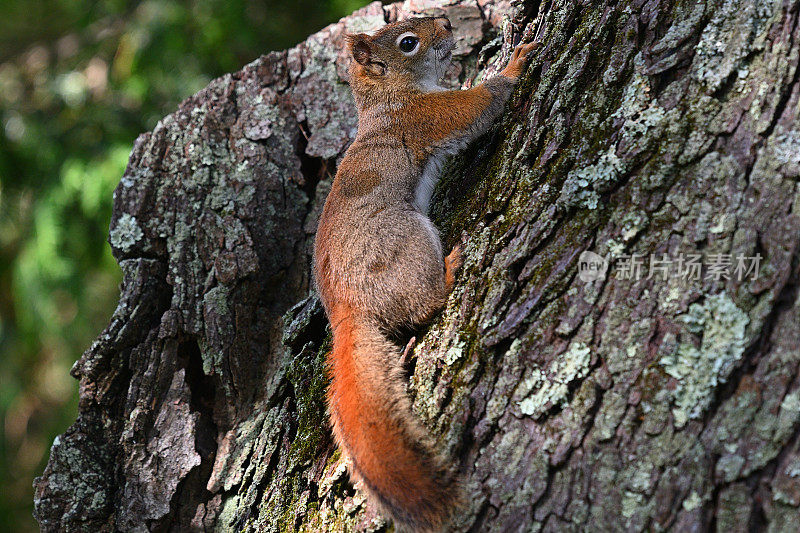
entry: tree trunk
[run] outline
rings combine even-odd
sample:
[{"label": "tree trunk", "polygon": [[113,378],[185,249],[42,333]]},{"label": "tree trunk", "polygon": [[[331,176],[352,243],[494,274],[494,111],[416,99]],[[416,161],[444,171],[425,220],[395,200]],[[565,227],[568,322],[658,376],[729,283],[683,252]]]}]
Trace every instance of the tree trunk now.
[{"label": "tree trunk", "polygon": [[[450,162],[434,197],[433,215],[448,248],[466,234],[466,263],[445,310],[426,331],[417,332],[416,361],[409,388],[417,414],[462,468],[470,498],[455,527],[462,531],[674,530],[795,531],[800,515],[800,303],[798,296],[800,225],[800,110],[798,2],[690,1],[542,2],[413,0],[394,6],[371,5],[285,52],[273,53],[213,82],[139,139],[115,195],[110,241],[124,273],[120,303],[109,325],[72,369],[80,384],[80,415],[53,446],[48,467],[36,483],[36,516],[44,531],[271,531],[378,530],[386,525],[348,480],[342,458],[333,446],[325,415],[327,323],[310,285],[310,251],[316,222],[338,160],[356,132],[356,116],[344,76],[343,35],[415,13],[446,13],[459,38],[453,83],[496,70],[508,57],[512,32],[505,15],[530,35],[538,12],[544,40],[497,129]],[[611,262],[589,271],[587,249]],[[688,267],[695,253],[702,267],[699,278]],[[639,279],[630,259],[643,261]]]}]

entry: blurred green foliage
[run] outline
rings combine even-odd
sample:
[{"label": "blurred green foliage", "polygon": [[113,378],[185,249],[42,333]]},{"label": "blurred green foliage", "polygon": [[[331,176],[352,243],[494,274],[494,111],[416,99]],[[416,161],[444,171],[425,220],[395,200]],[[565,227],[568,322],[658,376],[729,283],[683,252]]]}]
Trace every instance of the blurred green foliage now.
[{"label": "blurred green foliage", "polygon": [[113,191],[123,173],[135,136],[154,127],[158,119],[175,109],[178,103],[223,73],[235,70],[267,51],[289,47],[316,30],[367,3],[363,0],[150,0],[138,3],[113,0],[78,2],[70,0],[6,0],[0,3],[0,423],[0,531],[36,531],[32,516],[32,478],[43,470],[52,440],[77,416],[77,384],[68,374],[69,368],[106,324],[117,302],[120,273],[106,242]]}]

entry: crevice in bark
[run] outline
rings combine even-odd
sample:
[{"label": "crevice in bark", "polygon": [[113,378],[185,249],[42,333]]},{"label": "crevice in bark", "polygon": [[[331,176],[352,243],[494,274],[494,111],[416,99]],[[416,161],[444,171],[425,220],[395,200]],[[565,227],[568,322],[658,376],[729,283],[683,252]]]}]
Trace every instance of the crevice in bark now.
[{"label": "crevice in bark", "polygon": [[488,500],[489,499],[484,499],[476,515],[472,526],[469,528],[468,533],[479,533],[485,531],[486,527],[486,520],[487,520],[489,511],[492,507]]},{"label": "crevice in bark", "polygon": [[[794,73],[788,85],[783,89],[771,120],[768,126],[762,134],[763,139],[768,139],[772,134],[776,126],[782,117],[789,102],[796,93],[796,88],[800,82],[800,63],[796,60],[794,64]],[[797,33],[798,25],[798,20],[800,20],[800,14],[796,8],[789,11],[792,15],[792,30],[788,32],[789,36],[789,41],[788,45],[791,49],[794,45],[795,34]]]},{"label": "crevice in bark", "polygon": [[308,140],[310,136],[308,122],[304,121],[298,124],[299,133],[296,154],[300,161],[301,167],[301,173],[304,178],[304,182],[301,188],[310,200],[314,199],[315,193],[317,186],[321,180],[332,178],[336,170],[336,160],[310,156],[305,152],[308,145]]},{"label": "crevice in bark", "polygon": [[204,461],[213,462],[217,449],[216,437],[218,432],[214,414],[217,401],[216,397],[218,385],[214,377],[206,375],[203,370],[201,353],[199,347],[194,339],[186,339],[178,347],[179,360],[186,371],[186,382],[190,390],[192,411],[199,413],[195,437],[196,443],[196,449],[200,454]]},{"label": "crevice in bark", "polygon": [[745,57],[741,58],[737,69],[732,70],[719,84],[711,94],[712,97],[724,103],[729,101],[728,97],[735,85],[739,77],[740,68],[747,66],[757,55],[756,50],[751,50]]}]

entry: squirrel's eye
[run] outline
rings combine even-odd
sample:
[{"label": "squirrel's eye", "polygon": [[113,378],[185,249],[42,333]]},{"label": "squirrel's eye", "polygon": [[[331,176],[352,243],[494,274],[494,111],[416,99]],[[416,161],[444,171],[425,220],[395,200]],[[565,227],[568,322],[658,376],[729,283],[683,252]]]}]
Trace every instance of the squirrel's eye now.
[{"label": "squirrel's eye", "polygon": [[410,36],[405,36],[399,43],[399,47],[402,52],[406,53],[410,53],[416,48],[419,41],[418,37]]}]

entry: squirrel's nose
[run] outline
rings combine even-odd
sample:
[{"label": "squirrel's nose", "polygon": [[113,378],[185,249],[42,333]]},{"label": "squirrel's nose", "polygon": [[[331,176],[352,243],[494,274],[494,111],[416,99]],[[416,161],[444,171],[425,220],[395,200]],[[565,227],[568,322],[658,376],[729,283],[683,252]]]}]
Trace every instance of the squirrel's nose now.
[{"label": "squirrel's nose", "polygon": [[448,31],[452,31],[452,27],[451,23],[448,18],[444,17],[437,17],[437,22],[439,22],[444,29]]}]

